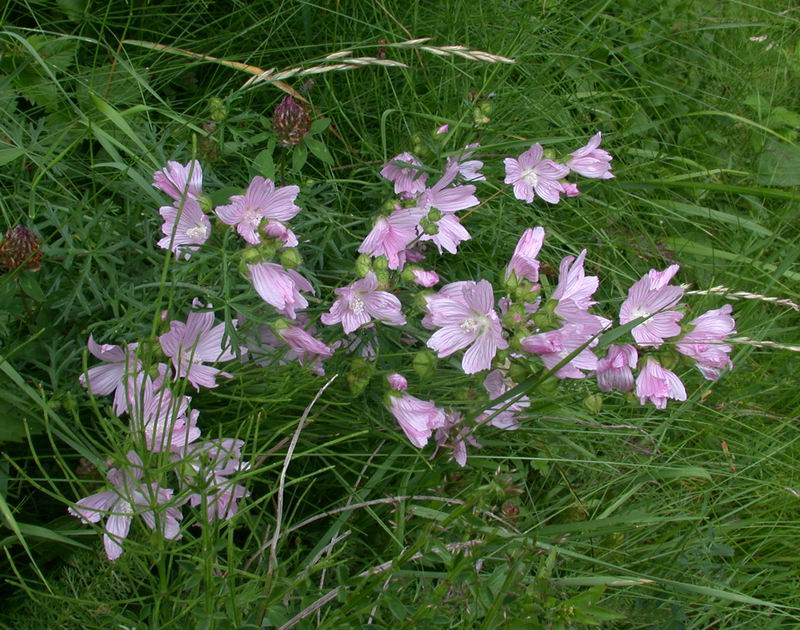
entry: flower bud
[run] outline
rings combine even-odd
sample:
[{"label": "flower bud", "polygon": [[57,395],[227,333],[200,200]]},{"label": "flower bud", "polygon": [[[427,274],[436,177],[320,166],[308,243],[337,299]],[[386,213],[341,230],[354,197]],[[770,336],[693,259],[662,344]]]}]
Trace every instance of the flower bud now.
[{"label": "flower bud", "polygon": [[305,106],[297,101],[292,96],[286,95],[274,110],[272,122],[274,131],[280,144],[287,147],[299,144],[310,130],[311,124],[311,119]]},{"label": "flower bud", "polygon": [[432,222],[438,222],[443,216],[442,212],[436,208],[431,208],[427,215],[428,220]]},{"label": "flower bud", "polygon": [[473,121],[476,126],[483,126],[488,124],[492,120],[483,113],[480,107],[475,107],[472,113],[473,117]]},{"label": "flower bud", "polygon": [[436,356],[431,352],[427,350],[422,350],[417,352],[413,360],[413,368],[417,374],[422,379],[429,379],[435,374],[437,362]]},{"label": "flower bud", "polygon": [[0,244],[0,269],[12,271],[20,267],[33,271],[40,271],[42,254],[40,247],[40,241],[34,232],[25,226],[18,225],[9,229],[5,234],[4,240]]},{"label": "flower bud", "polygon": [[386,257],[382,256],[379,256],[374,259],[373,268],[377,271],[384,271],[388,269],[388,261]]},{"label": "flower bud", "polygon": [[411,283],[415,281],[414,272],[414,267],[407,266],[402,270],[401,275],[401,280],[405,282]]},{"label": "flower bud", "polygon": [[247,263],[252,264],[256,263],[261,262],[261,255],[258,249],[254,247],[247,247],[242,253],[242,260]]},{"label": "flower bud", "polygon": [[347,380],[350,391],[355,396],[360,395],[367,387],[373,375],[375,368],[373,364],[366,361],[365,359],[359,357],[352,360],[350,368],[347,375]]},{"label": "flower bud", "polygon": [[270,325],[273,331],[277,334],[286,329],[290,327],[290,323],[286,319],[282,318],[278,318],[277,320],[273,321]]},{"label": "flower bud", "polygon": [[521,383],[530,376],[531,372],[530,367],[526,362],[520,361],[513,361],[507,372],[509,378],[516,383]]},{"label": "flower bud", "polygon": [[393,212],[397,205],[397,200],[393,199],[387,199],[381,206],[379,210],[381,215],[387,215]]},{"label": "flower bud", "polygon": [[603,405],[603,397],[600,393],[595,393],[585,397],[583,401],[584,407],[591,413],[595,415],[599,414],[601,412]]},{"label": "flower bud", "polygon": [[437,224],[433,222],[426,218],[420,219],[420,226],[423,228],[423,232],[427,235],[435,235],[439,233],[439,228]]},{"label": "flower bud", "polygon": [[287,269],[295,269],[302,264],[302,257],[296,248],[287,248],[282,251],[280,255],[280,264]]},{"label": "flower bud", "polygon": [[375,274],[376,278],[378,282],[378,289],[384,291],[389,288],[390,284],[390,277],[388,269],[376,269]]},{"label": "flower bud", "polygon": [[223,100],[218,97],[213,97],[209,99],[209,107],[211,119],[216,122],[221,122],[227,119],[229,112],[228,108]]},{"label": "flower bud", "polygon": [[512,304],[502,318],[502,322],[505,327],[510,329],[514,329],[526,322],[527,318],[527,314],[523,304]]},{"label": "flower bud", "polygon": [[399,391],[406,391],[408,387],[408,383],[405,377],[398,373],[394,373],[389,375],[388,375],[387,379],[389,386],[392,390]]},{"label": "flower bud", "polygon": [[367,276],[372,270],[372,265],[371,260],[369,256],[365,254],[361,254],[357,259],[355,265],[355,270],[358,276],[362,278]]},{"label": "flower bud", "polygon": [[504,287],[510,292],[514,292],[519,285],[519,281],[515,273],[511,272],[508,277],[503,280]]}]

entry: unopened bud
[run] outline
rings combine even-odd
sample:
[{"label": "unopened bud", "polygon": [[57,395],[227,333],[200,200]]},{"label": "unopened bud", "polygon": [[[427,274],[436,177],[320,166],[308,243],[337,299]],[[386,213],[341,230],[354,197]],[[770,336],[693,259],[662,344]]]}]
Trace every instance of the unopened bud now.
[{"label": "unopened bud", "polygon": [[390,277],[388,269],[375,269],[375,275],[378,282],[378,290],[385,290],[389,288],[390,284]]},{"label": "unopened bud", "polygon": [[213,202],[209,196],[205,195],[200,195],[197,200],[200,206],[204,213],[211,213],[213,209]]},{"label": "unopened bud", "polygon": [[424,234],[429,235],[435,235],[439,233],[439,228],[437,224],[433,222],[426,218],[424,218],[420,221],[420,225],[423,229]]},{"label": "unopened bud", "polygon": [[508,377],[515,383],[521,383],[531,375],[530,367],[527,363],[520,361],[513,361],[507,372]]},{"label": "unopened bud", "polygon": [[229,112],[224,100],[218,97],[213,97],[209,99],[209,107],[211,119],[216,122],[221,122],[227,119]]},{"label": "unopened bud", "polygon": [[417,352],[413,360],[413,368],[417,374],[422,379],[429,379],[435,374],[437,362],[436,356],[431,352],[427,350],[422,350]]},{"label": "unopened bud", "polygon": [[427,215],[428,220],[432,222],[438,222],[443,217],[443,213],[436,208],[431,208]]},{"label": "unopened bud", "polygon": [[603,396],[598,393],[594,393],[584,398],[583,403],[584,407],[591,413],[596,415],[600,413],[602,409],[603,405]]},{"label": "unopened bud", "polygon": [[280,255],[280,264],[287,269],[295,269],[302,264],[302,257],[296,248],[287,248],[282,251]]},{"label": "unopened bud", "polygon": [[372,265],[371,260],[369,256],[365,254],[361,254],[357,259],[355,265],[355,270],[358,276],[362,278],[367,276],[372,270]]},{"label": "unopened bud", "polygon": [[374,259],[373,266],[376,271],[384,271],[388,269],[388,261],[386,257],[382,256],[379,256]]},{"label": "unopened bud", "polygon": [[373,375],[375,368],[373,364],[368,362],[364,359],[359,357],[352,360],[350,368],[347,375],[347,380],[350,391],[355,396],[360,395],[367,387]]}]

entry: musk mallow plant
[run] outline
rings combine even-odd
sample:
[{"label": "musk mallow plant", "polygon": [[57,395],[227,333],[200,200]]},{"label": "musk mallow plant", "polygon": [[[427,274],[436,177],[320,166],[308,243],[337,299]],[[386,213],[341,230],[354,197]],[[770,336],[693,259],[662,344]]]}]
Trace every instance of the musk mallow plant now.
[{"label": "musk mallow plant", "polygon": [[[215,208],[204,191],[203,167],[196,159],[184,164],[172,161],[153,175],[153,185],[170,199],[161,209],[163,238],[156,243],[181,265],[190,265],[216,233],[229,230],[240,272],[262,317],[255,324],[239,313],[227,322],[217,321],[214,308],[195,299],[184,319],[163,320],[161,333],[148,339],[100,344],[90,335],[87,350],[97,361],[80,376],[80,383],[94,396],[112,396],[112,410],[128,427],[118,454],[109,458],[104,488],[72,504],[69,512],[87,523],[101,524],[107,556],[118,559],[132,523],[137,520],[169,542],[186,533],[186,523],[229,521],[250,494],[243,480],[259,472],[243,458],[248,445],[237,436],[219,437],[186,392],[223,389],[243,369],[279,369],[291,360],[321,375],[330,360],[347,373],[352,393],[358,396],[380,373],[387,418],[413,448],[447,453],[462,468],[486,431],[509,432],[535,421],[537,386],[544,383],[580,381],[660,409],[688,397],[679,366],[694,366],[705,379],[716,380],[729,368],[735,324],[730,305],[695,314],[681,285],[673,284],[679,266],[651,270],[631,286],[626,297],[597,299],[602,277],[586,270],[597,266],[587,248],[562,257],[555,284],[542,278],[540,255],[551,255],[545,226],[525,228],[491,277],[450,278],[436,260],[439,255],[457,256],[470,235],[467,216],[482,211],[480,190],[498,171],[474,141],[446,154],[442,149],[452,138],[446,124],[433,134],[436,151],[428,151],[425,159],[406,150],[387,162],[377,173],[385,182],[387,199],[359,247],[347,281],[317,296],[318,279],[302,263],[303,236],[292,225],[303,212],[301,186],[260,176],[239,183],[243,190]],[[602,148],[599,131],[583,146],[559,157],[536,143],[516,157],[504,158],[506,193],[514,202],[558,204],[579,194],[580,178],[612,179],[611,155]],[[464,398],[438,404],[434,375],[458,372],[468,385]],[[384,327],[397,330],[394,335],[379,334]],[[414,357],[404,366],[397,357]]]}]

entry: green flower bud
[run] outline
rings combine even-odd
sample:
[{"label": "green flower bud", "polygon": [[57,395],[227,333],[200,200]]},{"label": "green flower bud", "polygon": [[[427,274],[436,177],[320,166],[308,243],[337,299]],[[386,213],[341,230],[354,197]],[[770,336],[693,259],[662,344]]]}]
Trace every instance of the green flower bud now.
[{"label": "green flower bud", "polygon": [[554,149],[549,148],[545,148],[543,152],[543,154],[544,158],[554,160],[558,158],[558,156],[555,151]]},{"label": "green flower bud", "polygon": [[658,361],[665,369],[672,370],[676,368],[680,359],[680,355],[671,348],[665,348],[658,353]]},{"label": "green flower bud", "polygon": [[537,311],[533,316],[533,320],[538,328],[546,330],[552,328],[552,316],[547,313],[543,311]]},{"label": "green flower bud", "polygon": [[414,299],[414,306],[419,309],[424,311],[427,307],[427,302],[426,297],[432,295],[434,292],[431,290],[424,290],[417,293]]},{"label": "green flower bud", "polygon": [[595,415],[599,414],[601,412],[603,405],[603,396],[598,393],[594,393],[584,398],[583,403],[584,407],[591,413]]},{"label": "green flower bud", "polygon": [[247,247],[242,254],[242,260],[249,264],[253,264],[257,263],[261,261],[261,253],[257,248],[253,247]]},{"label": "green flower bud", "polygon": [[273,321],[270,325],[274,332],[277,334],[286,329],[290,327],[291,324],[284,318],[278,318],[277,320]]},{"label": "green flower bud", "polygon": [[350,391],[355,396],[362,394],[367,387],[375,371],[374,365],[359,357],[352,360],[347,376],[347,380]]},{"label": "green flower bud", "polygon": [[435,235],[439,233],[439,228],[437,224],[432,222],[426,218],[424,218],[420,221],[420,225],[423,229],[423,232],[427,235]]},{"label": "green flower bud", "polygon": [[443,216],[442,212],[436,208],[431,208],[427,216],[427,219],[432,222],[438,222]]},{"label": "green flower bud", "polygon": [[388,269],[388,261],[386,257],[382,256],[379,256],[374,259],[373,266],[376,271],[384,271]]},{"label": "green flower bud", "polygon": [[549,377],[539,383],[536,390],[546,395],[552,395],[556,393],[559,387],[558,380],[554,375],[550,375]]},{"label": "green flower bud", "polygon": [[488,124],[492,120],[482,112],[480,107],[474,108],[472,113],[473,117],[473,121],[476,126],[483,126]]},{"label": "green flower bud", "polygon": [[480,111],[487,116],[492,113],[493,109],[493,105],[491,101],[487,100],[482,100],[479,105]]},{"label": "green flower bud", "polygon": [[378,290],[385,290],[389,288],[390,284],[390,277],[388,269],[377,269],[375,272],[376,278],[378,282]]},{"label": "green flower bud", "polygon": [[422,350],[417,352],[413,360],[413,368],[417,374],[422,379],[430,379],[436,372],[437,360],[436,356],[431,352],[427,350]]},{"label": "green flower bud", "polygon": [[380,213],[384,215],[389,214],[393,212],[397,203],[396,199],[388,199],[380,206]]},{"label": "green flower bud", "polygon": [[512,351],[517,352],[523,352],[522,342],[525,338],[529,336],[529,331],[523,328],[522,328],[511,338],[510,343],[510,347]]},{"label": "green flower bud", "polygon": [[414,267],[406,266],[401,273],[401,277],[402,281],[410,283],[414,282]]},{"label": "green flower bud", "polygon": [[513,329],[525,324],[527,320],[527,315],[523,304],[513,304],[503,316],[502,321],[503,325],[508,328]]},{"label": "green flower bud", "polygon": [[287,248],[282,251],[280,255],[280,262],[283,267],[287,269],[296,269],[302,262],[302,257],[296,248]]},{"label": "green flower bud", "polygon": [[417,203],[416,199],[411,198],[413,199],[406,199],[401,201],[400,203],[401,207],[406,208],[411,208],[416,207]]},{"label": "green flower bud", "polygon": [[228,108],[223,99],[216,97],[209,98],[209,107],[211,119],[216,122],[221,122],[227,119],[229,112]]},{"label": "green flower bud", "polygon": [[355,270],[358,276],[362,278],[367,276],[372,270],[371,258],[365,254],[361,254],[357,259],[355,265]]},{"label": "green flower bud", "polygon": [[530,367],[526,362],[518,361],[513,361],[507,373],[509,378],[516,383],[521,383],[531,375]]},{"label": "green flower bud", "polygon": [[198,199],[199,204],[204,213],[208,213],[212,212],[213,208],[213,202],[209,196],[205,195],[200,195]]},{"label": "green flower bud", "polygon": [[506,290],[510,292],[514,292],[518,288],[519,284],[519,280],[514,272],[513,272],[508,275],[508,277],[503,279],[503,283]]}]

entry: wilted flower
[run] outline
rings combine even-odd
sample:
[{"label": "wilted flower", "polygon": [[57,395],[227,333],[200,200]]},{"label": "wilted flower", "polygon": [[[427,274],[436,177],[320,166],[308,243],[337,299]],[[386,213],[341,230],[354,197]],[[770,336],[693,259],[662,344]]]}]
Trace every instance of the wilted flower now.
[{"label": "wilted flower", "polygon": [[609,346],[607,355],[597,362],[596,376],[599,390],[607,392],[614,390],[626,392],[633,389],[634,381],[632,370],[637,366],[638,356],[636,348],[628,344]]},{"label": "wilted flower", "polygon": [[311,118],[304,104],[297,101],[290,95],[286,95],[276,107],[273,114],[272,126],[279,142],[284,146],[291,146],[299,144],[309,131],[311,127]]},{"label": "wilted flower", "polygon": [[581,325],[569,324],[558,329],[526,337],[521,342],[522,347],[525,351],[539,355],[548,371],[552,369],[580,347],[586,345],[582,350],[556,372],[556,377],[563,378],[581,379],[586,377],[584,371],[594,371],[597,367],[597,359],[590,348],[597,343],[596,340],[587,344],[594,334],[591,329],[587,329]]},{"label": "wilted flower", "polygon": [[268,234],[283,241],[288,247],[297,246],[297,240],[284,224],[296,216],[302,210],[294,202],[300,190],[296,185],[276,187],[273,181],[256,175],[250,183],[244,195],[235,195],[230,198],[231,204],[217,207],[214,211],[223,223],[236,226],[238,232],[246,242],[256,246],[262,241],[258,230],[264,218],[269,221],[266,228]]},{"label": "wilted flower", "polygon": [[401,269],[406,258],[403,254],[408,246],[417,238],[417,227],[423,215],[421,211],[415,208],[406,208],[398,207],[388,216],[378,218],[369,234],[360,245],[358,252],[374,257],[383,256],[387,257],[389,269]]},{"label": "wilted flower", "polygon": [[281,313],[292,319],[296,319],[296,311],[304,309],[308,306],[308,302],[300,291],[313,293],[313,287],[303,276],[293,269],[286,270],[279,264],[267,262],[248,265],[251,283],[261,298]]},{"label": "wilted flower", "polygon": [[473,436],[470,428],[463,425],[463,418],[462,414],[455,412],[450,412],[445,415],[445,421],[442,427],[436,429],[435,437],[437,445],[437,449],[444,447],[452,449],[452,458],[462,468],[467,464],[467,444],[476,448],[481,448],[481,446]]},{"label": "wilted flower", "polygon": [[402,196],[409,198],[425,190],[427,175],[428,174],[414,167],[423,165],[419,159],[411,153],[405,152],[396,156],[385,165],[380,172],[381,176],[394,184],[394,192]]},{"label": "wilted flower", "polygon": [[431,401],[424,401],[408,394],[396,395],[389,394],[390,411],[397,421],[411,443],[418,448],[425,447],[434,430],[445,425],[445,413]]},{"label": "wilted flower", "polygon": [[540,227],[529,228],[524,231],[515,248],[513,255],[506,269],[505,275],[506,281],[513,272],[518,279],[525,279],[534,284],[538,283],[540,262],[536,259],[543,244],[545,233],[544,228]]},{"label": "wilted flower", "polygon": [[733,366],[729,357],[732,347],[724,342],[728,336],[735,333],[735,322],[731,316],[732,310],[731,305],[727,304],[718,309],[710,310],[690,322],[691,330],[676,343],[676,347],[679,352],[695,360],[696,366],[706,379],[714,381],[719,379],[721,372],[725,369]]},{"label": "wilted flower", "polygon": [[427,346],[436,351],[440,358],[446,357],[460,350],[468,347],[462,360],[462,367],[465,373],[470,374],[489,368],[497,350],[507,348],[508,344],[502,335],[502,328],[494,307],[494,298],[491,284],[485,280],[477,282],[452,283],[444,287],[439,293],[427,298],[427,308],[431,324],[436,327],[442,327],[427,341]]},{"label": "wilted flower", "polygon": [[[530,406],[530,400],[526,394],[517,398],[512,402],[506,401],[499,403],[483,412],[479,417],[479,422],[491,417],[488,424],[497,428],[507,430],[515,430],[519,428],[518,414]],[[500,368],[490,371],[484,380],[483,384],[492,401],[506,393],[516,385],[511,379],[507,378]]]},{"label": "wilted flower", "polygon": [[514,194],[517,199],[531,203],[537,195],[549,203],[554,204],[558,203],[560,194],[565,192],[560,180],[569,173],[569,168],[544,157],[543,147],[537,142],[527,151],[521,154],[517,159],[511,158],[504,159],[506,176],[504,182],[513,185]]},{"label": "wilted flower", "polygon": [[162,225],[162,232],[165,236],[157,243],[160,248],[170,250],[178,257],[182,256],[187,260],[191,257],[191,253],[198,250],[200,246],[207,241],[211,233],[211,225],[208,218],[194,198],[187,197],[183,202],[182,209],[171,206],[162,206],[159,211],[164,221]]},{"label": "wilted flower", "polygon": [[[159,337],[160,345],[166,356],[170,357],[179,377],[187,378],[196,389],[201,387],[213,388],[217,386],[216,379],[217,375],[228,377],[232,375],[206,365],[205,362],[219,362],[234,359],[229,339],[223,344],[225,327],[224,323],[214,326],[215,317],[213,311],[191,312],[185,322],[172,321],[168,332]],[[200,305],[196,300],[192,305]]]},{"label": "wilted flower", "polygon": [[569,169],[585,177],[590,178],[609,179],[615,177],[611,172],[611,164],[612,157],[607,151],[598,148],[601,142],[601,132],[597,132],[589,141],[585,146],[572,153],[572,158],[565,164]]},{"label": "wilted flower", "polygon": [[169,161],[166,167],[155,172],[153,176],[153,186],[169,196],[176,202],[187,199],[198,200],[202,194],[203,174],[199,161],[191,160],[185,166],[176,161]]},{"label": "wilted flower", "polygon": [[378,290],[378,281],[374,272],[370,272],[366,277],[346,287],[336,289],[335,292],[338,297],[328,312],[322,315],[321,320],[325,325],[334,325],[341,322],[345,333],[350,333],[367,324],[374,318],[386,324],[396,326],[404,325],[406,321],[401,309],[401,302],[389,292]]},{"label": "wilted flower", "polygon": [[87,345],[90,353],[105,363],[88,369],[86,374],[80,374],[79,381],[82,386],[88,386],[92,394],[102,396],[114,393],[113,409],[116,414],[121,416],[128,408],[128,399],[127,392],[130,379],[141,373],[142,365],[136,356],[136,350],[139,345],[135,343],[122,347],[110,344],[98,345],[90,334]]},{"label": "wilted flower", "polygon": [[40,271],[42,253],[40,249],[40,242],[33,230],[21,225],[17,225],[7,230],[3,240],[0,244],[0,269],[12,271],[24,265],[26,269],[33,271]]},{"label": "wilted flower", "polygon": [[644,322],[634,327],[631,331],[634,338],[640,345],[658,347],[662,344],[665,338],[676,336],[682,331],[678,323],[685,315],[681,312],[673,309],[679,302],[683,294],[683,287],[668,284],[680,267],[675,263],[662,272],[651,270],[629,289],[627,298],[620,308],[620,323],[625,324],[641,317],[647,318]]},{"label": "wilted flower", "polygon": [[165,507],[165,504],[172,500],[173,489],[162,488],[156,483],[142,483],[143,463],[139,456],[131,450],[127,455],[129,464],[119,469],[110,467],[106,476],[111,485],[111,489],[94,494],[84,498],[68,509],[69,513],[85,523],[97,523],[106,516],[103,540],[107,558],[113,561],[120,557],[123,551],[122,542],[128,535],[133,515],[139,515],[150,529],[156,530],[157,518],[160,532],[166,539],[172,540],[179,537],[182,515],[179,509],[173,506]]},{"label": "wilted flower", "polygon": [[684,386],[680,379],[671,371],[662,367],[654,358],[648,356],[644,368],[640,371],[635,384],[635,392],[640,401],[641,406],[651,401],[659,409],[666,409],[667,399],[672,399],[685,402],[687,396]]}]

